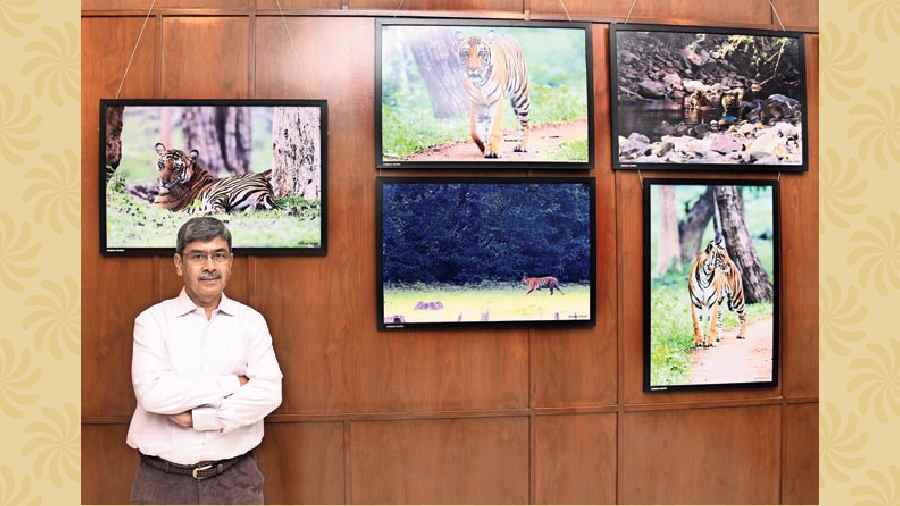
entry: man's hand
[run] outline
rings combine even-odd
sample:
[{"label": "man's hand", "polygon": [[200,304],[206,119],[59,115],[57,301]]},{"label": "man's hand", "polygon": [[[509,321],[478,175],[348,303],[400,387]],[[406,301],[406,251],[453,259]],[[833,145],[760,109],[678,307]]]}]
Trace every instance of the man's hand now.
[{"label": "man's hand", "polygon": [[249,379],[248,377],[243,375],[239,375],[238,377],[240,382],[241,387],[242,386],[246,385],[249,381]]},{"label": "man's hand", "polygon": [[191,411],[186,411],[181,413],[169,416],[168,418],[174,423],[179,426],[183,428],[192,428],[193,424]]}]

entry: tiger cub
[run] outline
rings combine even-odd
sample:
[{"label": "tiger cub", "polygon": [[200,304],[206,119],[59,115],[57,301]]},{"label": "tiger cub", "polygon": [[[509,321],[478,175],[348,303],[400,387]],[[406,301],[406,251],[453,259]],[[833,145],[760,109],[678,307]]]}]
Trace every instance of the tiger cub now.
[{"label": "tiger cub", "polygon": [[[722,322],[722,313],[721,304],[727,298],[728,309],[736,312],[741,328],[736,338],[740,339],[746,336],[746,319],[742,278],[739,268],[730,258],[721,238],[707,244],[706,248],[700,251],[694,261],[689,272],[688,287],[691,300],[691,314],[693,326],[693,346],[713,347],[713,342],[719,342]],[[709,323],[709,333],[704,336],[702,326],[704,317]]]},{"label": "tiger cub", "polygon": [[558,278],[550,276],[544,277],[528,277],[523,274],[522,283],[526,285],[529,289],[526,293],[526,295],[531,293],[536,290],[540,290],[543,288],[549,288],[552,296],[554,289],[563,294],[559,283]]},{"label": "tiger cub", "polygon": [[199,151],[191,150],[189,156],[177,149],[169,149],[161,142],[155,145],[158,156],[158,192],[153,203],[155,206],[175,211],[186,209],[191,212],[198,211],[209,214],[250,209],[268,210],[277,208],[270,179],[271,169],[257,174],[251,174],[221,178],[213,178],[207,170],[198,165]]},{"label": "tiger cub", "polygon": [[474,36],[465,37],[457,31],[458,56],[464,70],[464,86],[470,102],[469,121],[469,130],[471,138],[486,158],[495,159],[500,157],[504,102],[508,101],[518,119],[521,140],[513,149],[517,152],[526,152],[528,147],[528,117],[530,106],[526,62],[520,46],[514,39],[490,34],[486,37]]}]

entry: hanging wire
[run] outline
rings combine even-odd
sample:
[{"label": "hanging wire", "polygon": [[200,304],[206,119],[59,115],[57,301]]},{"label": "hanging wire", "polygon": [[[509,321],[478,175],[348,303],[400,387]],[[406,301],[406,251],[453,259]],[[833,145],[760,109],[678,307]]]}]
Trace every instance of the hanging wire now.
[{"label": "hanging wire", "polygon": [[776,19],[781,27],[781,30],[784,31],[786,30],[784,25],[781,19],[773,0],[768,0],[768,2],[772,9],[776,18]]},{"label": "hanging wire", "polygon": [[643,177],[642,173],[640,169],[638,169],[639,183],[642,188],[643,186]]},{"label": "hanging wire", "polygon": [[397,10],[401,10],[405,0],[399,0],[398,7],[397,5]]},{"label": "hanging wire", "polygon": [[559,0],[560,3],[565,13],[566,17],[569,22],[573,21],[572,20],[566,5],[565,0]]},{"label": "hanging wire", "polygon": [[293,53],[297,63],[301,61],[291,33],[286,22],[286,18],[281,5],[280,0],[275,0],[276,5],[278,9],[280,16],[281,23],[286,34]]},{"label": "hanging wire", "polygon": [[631,5],[626,16],[624,23],[626,24],[628,23],[634,8],[637,2],[637,0],[633,0]]},{"label": "hanging wire", "polygon": [[151,15],[152,11],[155,6],[157,0],[152,0],[146,16],[140,30],[136,41],[131,52],[129,59],[125,68],[116,93],[115,98],[119,98],[124,85],[125,80],[130,69],[131,68],[136,51],[139,46],[143,34]]}]

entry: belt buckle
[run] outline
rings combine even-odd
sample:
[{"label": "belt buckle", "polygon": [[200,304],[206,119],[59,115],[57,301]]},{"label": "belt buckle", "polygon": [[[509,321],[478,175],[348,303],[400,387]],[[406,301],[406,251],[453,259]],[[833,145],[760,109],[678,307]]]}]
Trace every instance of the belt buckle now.
[{"label": "belt buckle", "polygon": [[207,478],[199,476],[198,472],[200,471],[204,471],[210,469],[214,467],[213,465],[205,465],[207,466],[198,467],[193,469],[191,473],[192,477],[197,480],[201,480]]}]

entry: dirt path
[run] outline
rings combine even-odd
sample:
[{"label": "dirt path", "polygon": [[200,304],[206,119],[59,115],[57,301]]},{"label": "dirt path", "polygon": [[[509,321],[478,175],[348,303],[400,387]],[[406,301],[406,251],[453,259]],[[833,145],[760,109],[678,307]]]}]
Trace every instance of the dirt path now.
[{"label": "dirt path", "polygon": [[739,340],[735,338],[738,328],[725,330],[720,342],[710,348],[695,348],[691,355],[691,374],[687,384],[719,384],[764,381],[771,380],[773,322],[771,318],[747,324],[747,338]]},{"label": "dirt path", "polygon": [[[562,143],[574,140],[587,140],[587,124],[586,120],[580,120],[569,123],[552,124],[535,127],[530,130],[528,152],[515,152],[514,148],[519,139],[518,130],[505,130],[499,160],[512,161],[546,161],[548,154],[557,151]],[[409,156],[406,160],[425,161],[473,161],[484,160],[483,155],[472,140],[468,141],[444,144]]]}]

